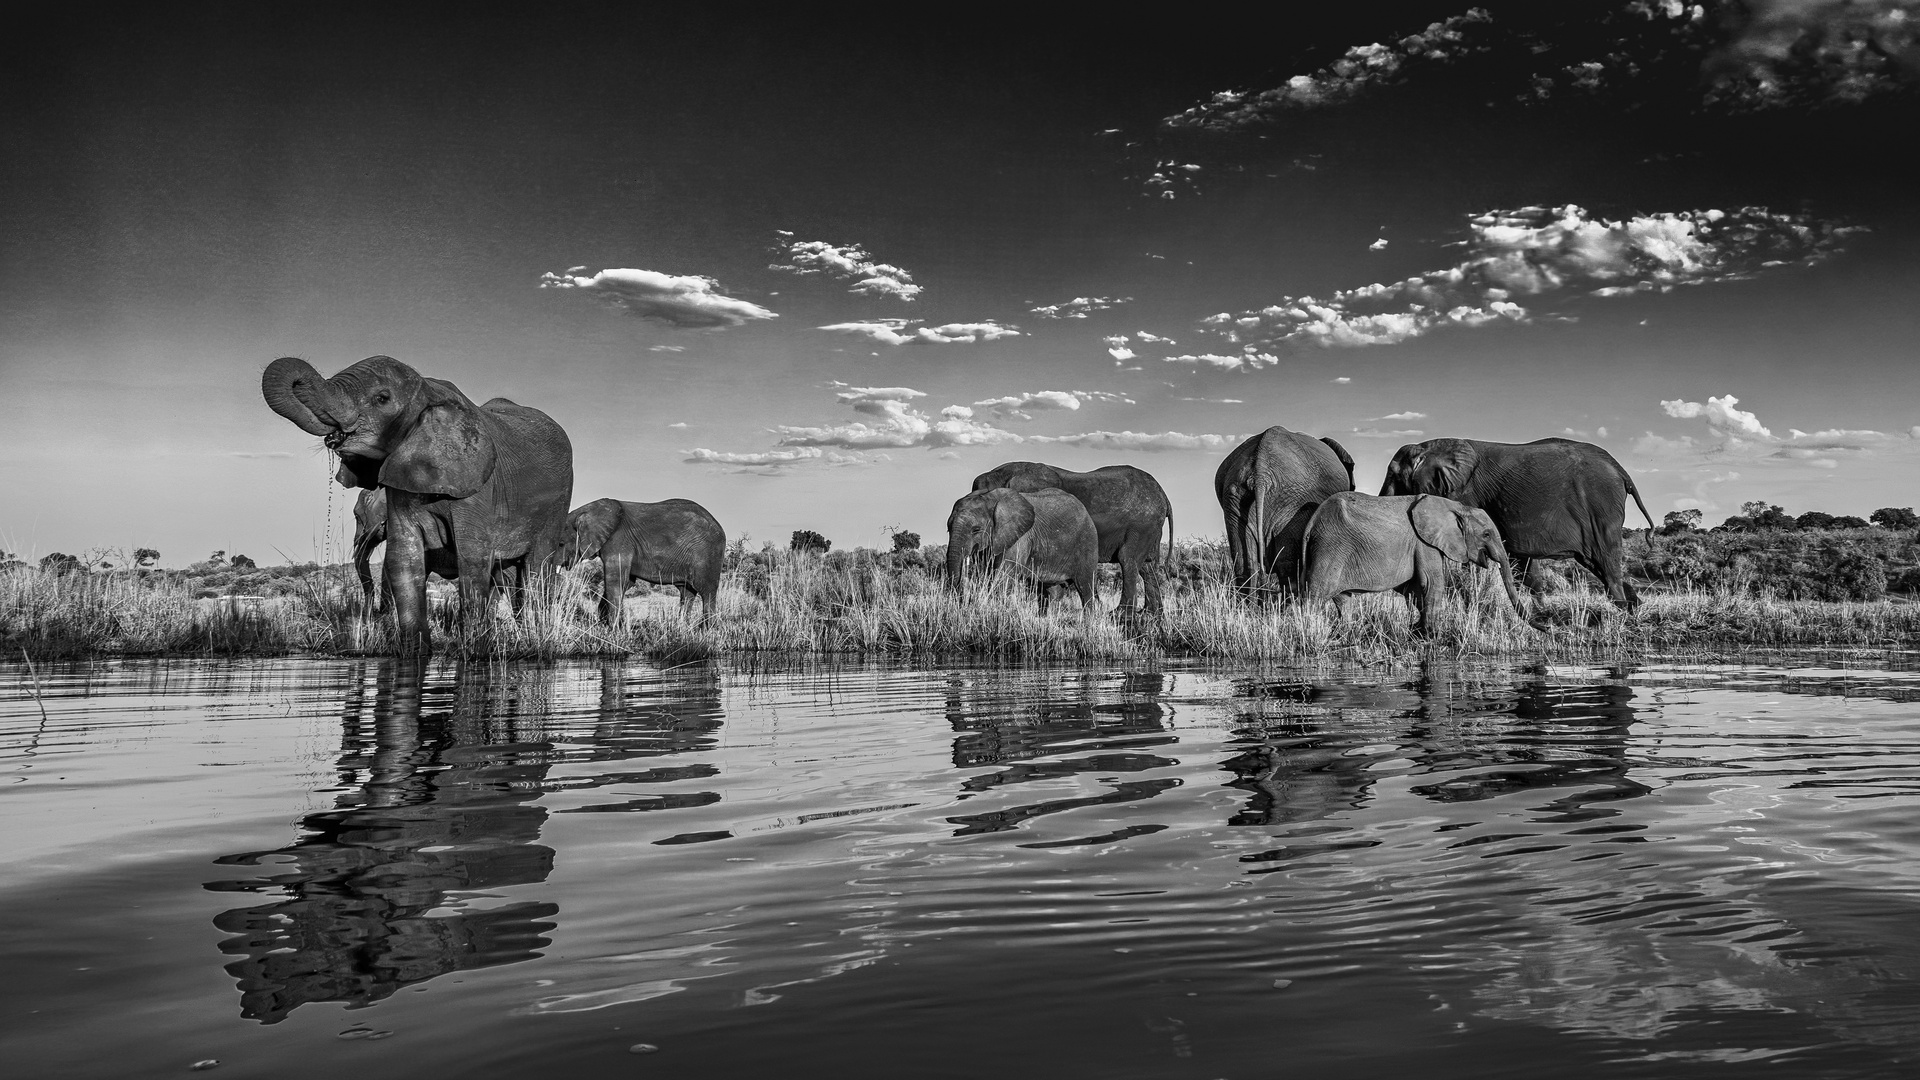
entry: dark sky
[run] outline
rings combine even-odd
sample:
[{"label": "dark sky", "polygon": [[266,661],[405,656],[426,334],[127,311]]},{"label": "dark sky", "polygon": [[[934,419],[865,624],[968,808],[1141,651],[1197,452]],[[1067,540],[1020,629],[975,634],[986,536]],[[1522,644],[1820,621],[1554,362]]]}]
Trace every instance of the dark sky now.
[{"label": "dark sky", "polygon": [[1169,487],[1182,535],[1219,532],[1209,477],[1232,438],[1278,423],[1343,440],[1370,488],[1400,442],[1446,434],[1519,441],[1570,432],[1609,447],[1636,474],[1654,512],[1697,505],[1715,519],[1753,498],[1844,514],[1913,503],[1920,379],[1912,362],[1920,268],[1912,174],[1901,156],[1917,124],[1908,4],[1736,6],[1603,3],[1352,5],[1258,25],[1215,14],[1145,23],[849,13],[825,18],[574,7],[500,20],[465,11],[80,15],[8,37],[0,118],[0,488],[0,547],[24,553],[154,545],[177,565],[216,547],[309,559],[351,527],[316,442],[264,408],[257,373],[276,355],[301,355],[326,372],[381,352],[456,383],[478,401],[501,394],[550,412],[576,443],[576,499],[693,497],[758,541],[813,527],[843,546],[882,543],[888,523],[933,535],[972,475],[1008,458],[1142,465]]}]

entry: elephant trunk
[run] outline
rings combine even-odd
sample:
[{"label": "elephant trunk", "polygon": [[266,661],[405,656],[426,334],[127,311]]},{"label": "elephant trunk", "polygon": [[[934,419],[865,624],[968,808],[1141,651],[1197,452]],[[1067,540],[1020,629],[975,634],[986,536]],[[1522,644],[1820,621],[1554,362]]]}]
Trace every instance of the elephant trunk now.
[{"label": "elephant trunk", "polygon": [[332,433],[338,427],[330,417],[324,418],[308,403],[308,395],[301,392],[303,387],[325,381],[306,361],[291,357],[282,357],[271,363],[262,374],[262,394],[269,407],[310,434],[324,436]]},{"label": "elephant trunk", "polygon": [[963,591],[965,570],[970,552],[965,542],[957,537],[950,539],[946,555],[946,574],[948,586],[956,591]]},{"label": "elephant trunk", "polygon": [[1495,550],[1489,554],[1497,567],[1506,593],[1517,615],[1535,629],[1544,631],[1545,627],[1540,621],[1541,616],[1537,613],[1531,615],[1523,604],[1516,588],[1510,561],[1503,551]]}]

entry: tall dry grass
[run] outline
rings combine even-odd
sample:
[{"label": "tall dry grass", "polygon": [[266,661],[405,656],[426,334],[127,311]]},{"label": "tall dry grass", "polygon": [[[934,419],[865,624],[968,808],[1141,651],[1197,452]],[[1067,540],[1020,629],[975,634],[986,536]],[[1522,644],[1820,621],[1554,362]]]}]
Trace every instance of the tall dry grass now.
[{"label": "tall dry grass", "polygon": [[[835,561],[784,552],[752,570],[728,572],[713,617],[684,613],[664,597],[630,598],[625,626],[605,626],[596,618],[594,591],[582,574],[566,572],[536,584],[517,620],[498,598],[488,620],[459,628],[451,605],[433,605],[436,651],[519,658],[637,654],[679,661],[729,654],[885,656],[911,660],[989,659],[1012,662],[1129,660],[1166,655],[1280,662],[1385,662],[1441,654],[1561,658],[1822,645],[1895,648],[1920,639],[1920,605],[1895,602],[1842,603],[1759,598],[1733,589],[1694,589],[1651,595],[1636,614],[1623,615],[1593,591],[1562,591],[1539,601],[1550,629],[1541,634],[1514,616],[1493,574],[1466,573],[1427,637],[1414,635],[1411,605],[1394,594],[1349,597],[1342,605],[1310,609],[1285,601],[1250,602],[1234,594],[1219,574],[1187,573],[1169,585],[1166,617],[1157,622],[1102,611],[1087,620],[1071,595],[1040,616],[1030,588],[1002,576],[973,582],[963,598],[922,567],[869,558]],[[315,572],[294,594],[256,603],[196,600],[180,585],[128,575],[53,574],[17,566],[0,571],[0,649],[39,657],[118,653],[226,655],[389,652],[393,642],[390,617],[365,610],[349,574],[337,567]]]}]

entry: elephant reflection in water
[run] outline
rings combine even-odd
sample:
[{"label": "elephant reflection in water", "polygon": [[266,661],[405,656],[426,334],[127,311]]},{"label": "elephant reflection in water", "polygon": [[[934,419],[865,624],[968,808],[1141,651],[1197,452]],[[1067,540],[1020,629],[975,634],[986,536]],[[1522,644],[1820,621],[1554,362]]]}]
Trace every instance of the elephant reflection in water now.
[{"label": "elephant reflection in water", "polygon": [[[1176,765],[1178,761],[1147,750],[1177,743],[1164,722],[1171,713],[1163,703],[1165,675],[1143,671],[1106,678],[1089,674],[1068,676],[1078,684],[1063,694],[1060,687],[1035,685],[1060,679],[1059,673],[1024,672],[951,676],[946,693],[946,717],[957,733],[953,746],[953,765],[966,769],[1005,764],[1001,771],[971,777],[962,783],[962,800],[1017,784],[1079,775],[1143,773]],[[1009,830],[1032,818],[1085,806],[1135,802],[1179,785],[1177,777],[1146,777],[1114,782],[1108,791],[1092,796],[1036,802],[946,819],[959,827],[956,836]],[[1136,824],[1097,836],[1022,845],[1040,847],[1104,843],[1162,830],[1163,824]],[[1062,760],[1028,761],[1061,753],[1063,743],[1085,748],[1096,743],[1097,750]]]},{"label": "elephant reflection in water", "polygon": [[362,1005],[383,999],[405,986],[455,971],[517,962],[539,956],[558,909],[552,902],[520,901],[482,910],[460,908],[459,893],[543,882],[552,870],[554,851],[537,842],[548,811],[535,804],[554,757],[551,742],[520,740],[540,721],[523,713],[519,696],[464,673],[451,685],[429,685],[421,661],[380,662],[371,695],[363,680],[347,697],[338,767],[342,788],[333,808],[304,816],[305,835],[287,848],[220,858],[221,866],[262,866],[263,876],[209,883],[209,890],[280,894],[272,903],[230,910],[215,918],[216,927],[233,935],[220,950],[240,956],[226,968],[240,983],[243,1017],[273,1024],[308,1002],[331,1001]]},{"label": "elephant reflection in water", "polygon": [[[1382,761],[1412,759],[1411,773],[1435,777],[1410,791],[1441,803],[1489,798],[1522,789],[1577,789],[1539,808],[1559,814],[1547,821],[1575,822],[1613,815],[1605,803],[1646,794],[1650,789],[1629,777],[1626,744],[1634,715],[1632,687],[1613,683],[1572,686],[1530,682],[1512,686],[1462,685],[1427,677],[1413,683],[1390,686],[1317,686],[1305,683],[1241,684],[1238,695],[1260,701],[1241,716],[1237,738],[1248,747],[1221,764],[1233,777],[1226,785],[1251,793],[1248,801],[1228,824],[1270,826],[1320,821],[1366,805]],[[1331,842],[1290,846],[1248,857],[1247,861],[1284,862],[1353,844]]]}]

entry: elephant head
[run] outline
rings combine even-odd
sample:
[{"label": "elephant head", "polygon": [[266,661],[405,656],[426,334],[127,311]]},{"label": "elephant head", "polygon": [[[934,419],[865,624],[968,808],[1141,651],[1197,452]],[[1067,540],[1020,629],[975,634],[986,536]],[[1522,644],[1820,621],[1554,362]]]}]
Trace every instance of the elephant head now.
[{"label": "elephant head", "polygon": [[1380,494],[1384,496],[1428,494],[1450,497],[1464,488],[1477,462],[1478,454],[1471,442],[1461,439],[1436,439],[1425,443],[1403,445],[1391,460]]},{"label": "elephant head", "polygon": [[304,361],[290,356],[275,360],[262,375],[262,394],[270,407],[309,433],[322,436],[326,447],[340,455],[339,483],[349,487],[386,487],[421,494],[466,498],[478,491],[492,475],[498,453],[480,410],[449,382],[424,378],[408,366],[387,356],[372,356],[327,379]]},{"label": "elephant head", "polygon": [[1003,560],[1024,561],[1024,545],[1034,522],[1034,509],[1025,496],[1004,488],[994,488],[974,492],[956,501],[948,521],[947,578],[952,587],[960,588],[968,565],[982,564],[990,568]]},{"label": "elephant head", "polygon": [[620,524],[623,516],[623,505],[617,500],[609,498],[594,501],[571,511],[566,518],[565,537],[559,555],[560,566],[571,567],[581,561],[600,557],[604,547]]},{"label": "elephant head", "polygon": [[1486,511],[1463,506],[1448,499],[1429,495],[1416,499],[1408,512],[1412,525],[1420,541],[1437,550],[1450,560],[1485,568],[1497,568],[1504,588],[1515,611],[1524,619],[1538,626],[1522,604],[1515,587],[1510,560],[1494,523]]},{"label": "elephant head", "polygon": [[1059,486],[1059,470],[1052,466],[1037,462],[1017,461],[1004,463],[974,478],[971,491],[978,492],[996,489],[1020,487],[1023,491]]}]

